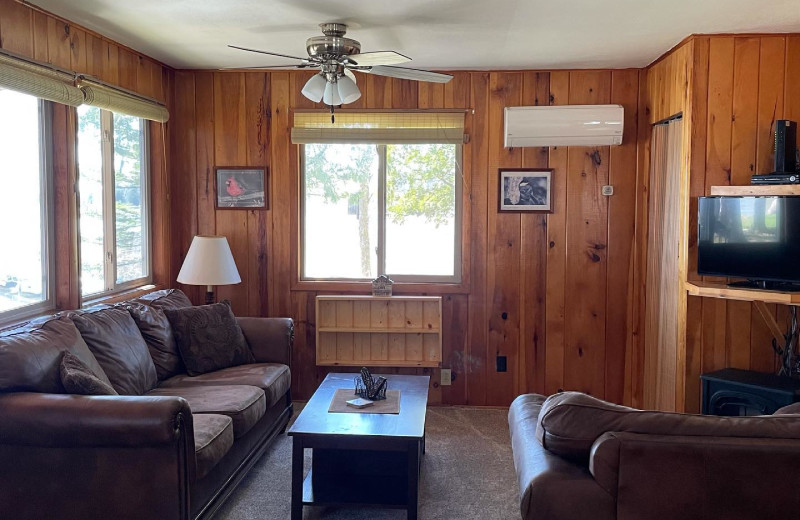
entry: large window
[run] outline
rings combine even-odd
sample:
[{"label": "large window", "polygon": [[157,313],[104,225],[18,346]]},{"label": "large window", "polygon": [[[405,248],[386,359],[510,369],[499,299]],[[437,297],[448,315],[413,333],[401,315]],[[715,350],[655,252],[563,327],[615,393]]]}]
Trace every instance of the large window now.
[{"label": "large window", "polygon": [[81,291],[84,298],[108,293],[149,282],[151,276],[149,252],[149,207],[148,203],[146,125],[143,119],[114,113],[82,104],[78,109],[78,145],[80,220]]},{"label": "large window", "polygon": [[460,282],[461,146],[454,144],[334,144],[311,143],[303,145],[302,246],[302,279],[371,279],[382,273],[400,281],[435,282]]},{"label": "large window", "polygon": [[44,310],[51,305],[50,268],[50,229],[49,215],[50,177],[48,159],[50,147],[46,141],[49,123],[46,113],[46,103],[34,97],[0,88],[0,178],[3,188],[0,192],[0,299],[0,321],[5,322]]}]

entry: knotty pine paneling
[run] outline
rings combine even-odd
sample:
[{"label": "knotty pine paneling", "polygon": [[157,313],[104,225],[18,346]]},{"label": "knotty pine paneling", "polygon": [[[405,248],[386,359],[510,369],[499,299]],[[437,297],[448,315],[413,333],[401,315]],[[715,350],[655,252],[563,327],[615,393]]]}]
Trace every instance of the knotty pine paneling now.
[{"label": "knotty pine paneling", "polygon": [[[0,0],[0,48],[24,56],[83,74],[87,74],[164,102],[172,111],[172,70],[160,63],[75,24],[39,11],[15,0]],[[55,301],[58,309],[74,309],[80,307],[78,231],[77,226],[77,200],[74,187],[77,174],[75,109],[54,103],[53,110],[53,150],[55,249]],[[155,283],[166,285],[173,283],[175,276],[170,236],[173,230],[170,217],[174,208],[170,203],[170,191],[181,186],[171,186],[168,179],[170,160],[170,128],[174,126],[173,121],[165,124],[149,123],[151,156],[149,166],[151,185],[153,278]]]},{"label": "knotty pine paneling", "polygon": [[[684,123],[690,123],[685,157],[690,166],[686,195],[682,202],[687,205],[689,225],[681,245],[688,249],[685,278],[689,280],[703,279],[696,273],[696,197],[710,193],[710,186],[749,184],[750,176],[756,173],[768,173],[772,166],[772,137],[776,119],[800,119],[800,35],[717,35],[692,37],[644,71],[641,110],[650,124],[679,113],[684,113]],[[700,409],[699,375],[726,367],[735,367],[768,372],[775,370],[776,362],[770,346],[771,336],[761,317],[749,303],[710,298],[688,297],[684,314],[677,319],[685,325],[683,337],[679,337],[676,358],[675,388],[667,389],[675,395],[675,409],[696,412]],[[665,367],[646,362],[643,368],[645,391],[663,395],[666,389],[652,386],[653,377]],[[649,129],[640,124],[640,173],[649,169]],[[785,322],[787,312],[784,306],[768,305],[780,324]],[[651,355],[643,341],[637,341],[632,352],[638,358]],[[637,265],[645,265],[647,251],[639,251]],[[644,315],[647,302],[640,297],[639,317]],[[637,247],[642,247],[642,238],[637,231]],[[659,407],[673,408],[660,402]],[[640,274],[633,277],[640,282]]]},{"label": "knotty pine paneling", "polygon": [[[457,72],[447,85],[422,84],[363,74],[358,80],[363,97],[352,108],[463,108],[469,141],[463,148],[464,223],[463,236],[466,271],[461,292],[437,292],[437,286],[421,287],[419,293],[443,296],[443,367],[453,369],[453,386],[438,387],[439,369],[384,369],[388,372],[432,374],[431,403],[507,406],[519,393],[582,389],[618,402],[632,403],[639,373],[632,367],[633,329],[637,297],[634,269],[637,157],[639,71],[633,70],[581,71]],[[220,288],[220,296],[230,298],[237,314],[291,316],[297,323],[293,359],[293,391],[296,398],[307,399],[331,367],[316,367],[314,297],[338,291],[293,288],[299,254],[299,150],[289,142],[292,110],[318,107],[298,92],[309,76],[308,71],[234,72],[181,71],[176,74],[174,120],[172,198],[175,265],[179,265],[194,232],[214,232],[228,236],[243,280],[242,284]],[[626,139],[621,147],[504,149],[503,145],[503,111],[506,106],[580,103],[622,103],[626,109]],[[206,191],[215,166],[246,165],[269,166],[270,209],[263,211],[214,210],[213,192]],[[497,214],[499,167],[554,167],[552,214]],[[508,372],[500,373],[494,369],[497,355],[507,356]],[[616,195],[602,198],[599,188],[608,182],[615,184]],[[203,296],[196,290],[191,296],[199,303]]]},{"label": "knotty pine paneling", "polygon": [[[694,148],[704,147],[705,164],[698,161],[692,167],[692,183],[704,187],[702,194],[708,194],[712,185],[747,185],[753,173],[769,173],[772,169],[773,154],[772,145],[775,119],[798,119],[800,115],[800,51],[800,34],[784,35],[710,36],[695,38],[695,70],[707,69],[707,88],[705,92],[698,89],[691,101],[696,110],[705,110],[706,126]],[[775,371],[776,361],[770,346],[771,336],[762,319],[750,303],[708,298],[690,298],[701,312],[695,319],[698,335],[687,335],[687,346],[698,352],[696,364],[687,365],[687,387],[685,406],[686,411],[699,411],[701,397],[698,385],[690,385],[699,374],[727,367],[735,367],[768,372]],[[785,322],[786,310],[785,306],[767,305],[782,327]],[[696,278],[696,263],[689,263],[690,277]],[[690,248],[696,248],[696,242],[690,242]]]}]

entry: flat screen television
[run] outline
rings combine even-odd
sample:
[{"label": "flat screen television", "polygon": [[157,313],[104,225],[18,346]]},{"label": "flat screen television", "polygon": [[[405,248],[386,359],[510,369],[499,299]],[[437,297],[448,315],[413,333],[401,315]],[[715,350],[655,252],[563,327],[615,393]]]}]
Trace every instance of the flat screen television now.
[{"label": "flat screen television", "polygon": [[705,275],[744,278],[754,287],[784,289],[793,289],[792,284],[800,284],[800,197],[786,196],[768,197],[700,197],[698,207],[698,274]]}]

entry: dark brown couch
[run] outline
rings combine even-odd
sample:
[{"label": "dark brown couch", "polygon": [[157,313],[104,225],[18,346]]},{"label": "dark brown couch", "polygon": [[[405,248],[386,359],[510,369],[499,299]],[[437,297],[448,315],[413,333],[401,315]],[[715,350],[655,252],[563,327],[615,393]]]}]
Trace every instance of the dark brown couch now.
[{"label": "dark brown couch", "polygon": [[[256,362],[192,377],[185,374],[163,309],[192,305],[182,292],[173,290],[156,292],[138,300],[40,319],[18,329],[0,333],[0,518],[16,519],[186,519],[211,517],[279,432],[284,429],[292,413],[289,365],[294,326],[289,318],[236,318]],[[120,396],[86,396],[65,394],[57,368],[64,351],[70,351],[95,370],[99,366]]]},{"label": "dark brown couch", "polygon": [[800,512],[800,403],[780,410],[770,417],[723,417],[644,411],[611,404],[574,391],[546,397],[534,394],[522,395],[512,403],[509,413],[509,424],[520,493],[522,518],[532,520],[641,520],[693,519],[760,520],[797,519]]}]

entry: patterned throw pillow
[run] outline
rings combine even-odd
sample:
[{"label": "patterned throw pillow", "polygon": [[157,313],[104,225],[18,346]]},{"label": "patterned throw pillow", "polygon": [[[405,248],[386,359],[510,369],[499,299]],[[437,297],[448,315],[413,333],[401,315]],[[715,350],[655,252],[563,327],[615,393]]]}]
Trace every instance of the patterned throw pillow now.
[{"label": "patterned throw pillow", "polygon": [[82,395],[118,395],[111,385],[103,381],[94,374],[89,367],[85,364],[76,356],[65,351],[59,367],[61,382],[67,393]]},{"label": "patterned throw pillow", "polygon": [[254,357],[232,312],[229,300],[216,304],[175,309],[163,309],[171,324],[180,353],[189,375],[194,376],[225,368],[255,362]]}]

